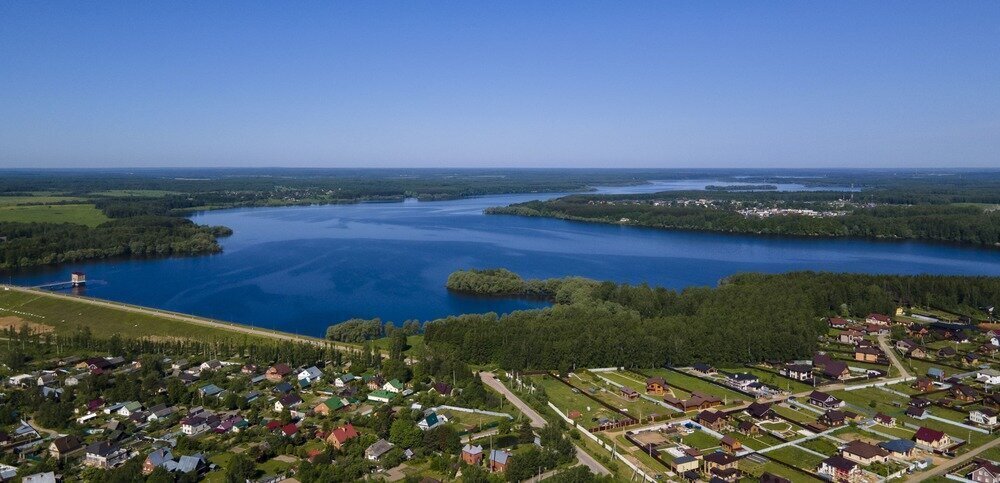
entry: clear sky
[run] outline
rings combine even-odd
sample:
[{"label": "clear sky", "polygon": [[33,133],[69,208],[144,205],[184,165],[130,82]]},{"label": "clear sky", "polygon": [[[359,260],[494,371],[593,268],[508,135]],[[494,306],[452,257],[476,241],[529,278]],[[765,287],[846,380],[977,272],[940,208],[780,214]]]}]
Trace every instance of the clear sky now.
[{"label": "clear sky", "polygon": [[122,166],[747,167],[1000,167],[1000,1],[650,2],[500,1],[226,2],[0,1],[0,167]]}]

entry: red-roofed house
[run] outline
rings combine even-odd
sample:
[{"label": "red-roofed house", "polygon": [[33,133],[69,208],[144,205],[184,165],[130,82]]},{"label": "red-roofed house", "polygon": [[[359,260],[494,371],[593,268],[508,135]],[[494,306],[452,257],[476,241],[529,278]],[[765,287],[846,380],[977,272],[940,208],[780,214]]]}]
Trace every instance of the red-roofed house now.
[{"label": "red-roofed house", "polygon": [[359,437],[359,434],[351,423],[334,429],[327,438],[327,442],[339,449],[347,442],[355,438]]}]

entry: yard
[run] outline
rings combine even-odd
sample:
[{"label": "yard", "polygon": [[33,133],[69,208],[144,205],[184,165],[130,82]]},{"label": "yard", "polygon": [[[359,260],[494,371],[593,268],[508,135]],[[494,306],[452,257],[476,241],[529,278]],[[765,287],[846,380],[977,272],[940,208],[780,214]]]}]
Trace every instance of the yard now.
[{"label": "yard", "polygon": [[703,431],[697,430],[681,438],[681,442],[686,445],[702,450],[713,449],[719,447],[719,440],[713,436]]},{"label": "yard", "polygon": [[765,453],[766,456],[775,460],[780,461],[786,464],[812,472],[816,470],[820,463],[824,458],[808,452],[794,446],[787,446]]},{"label": "yard", "polygon": [[506,418],[499,416],[495,416],[477,413],[473,413],[448,409],[440,409],[436,413],[446,416],[450,423],[460,426],[467,431],[472,431],[498,423]]},{"label": "yard", "polygon": [[745,446],[754,450],[758,450],[777,445],[782,442],[773,436],[762,432],[755,435],[748,435],[735,431],[726,433],[726,434],[738,440]]},{"label": "yard", "polygon": [[693,376],[666,369],[653,369],[646,372],[653,376],[662,376],[672,386],[677,386],[686,391],[698,391],[723,398],[726,404],[733,404],[737,401],[744,401],[750,399],[749,396],[744,395],[721,385],[699,379]]},{"label": "yard", "polygon": [[817,419],[818,414],[804,409],[799,409],[778,404],[776,404],[771,407],[778,414],[798,423],[803,424],[813,422]]},{"label": "yard", "polygon": [[784,465],[774,461],[768,460],[763,463],[758,463],[749,458],[744,458],[739,461],[739,468],[748,474],[753,476],[755,481],[765,472],[786,478],[795,482],[823,482],[824,480],[796,471]]},{"label": "yard", "polygon": [[611,419],[616,419],[622,416],[609,410],[585,396],[580,392],[575,392],[569,387],[548,375],[530,376],[529,380],[536,386],[543,388],[548,397],[550,402],[566,415],[575,410],[581,412],[581,417],[576,420],[585,426],[593,426],[597,418],[604,417]]},{"label": "yard", "polygon": [[49,223],[73,223],[93,227],[110,220],[106,215],[92,204],[67,204],[63,205],[8,205],[0,206],[0,222]]}]

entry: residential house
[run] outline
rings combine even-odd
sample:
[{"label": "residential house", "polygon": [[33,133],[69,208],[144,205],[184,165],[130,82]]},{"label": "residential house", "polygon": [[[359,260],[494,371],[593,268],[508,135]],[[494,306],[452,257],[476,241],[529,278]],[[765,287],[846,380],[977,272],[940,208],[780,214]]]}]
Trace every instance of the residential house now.
[{"label": "residential house", "polygon": [[969,417],[969,421],[975,424],[990,428],[995,428],[998,424],[998,416],[997,411],[987,408],[970,410]]},{"label": "residential house", "polygon": [[357,378],[357,377],[350,373],[347,373],[335,379],[334,385],[339,388],[345,387]]},{"label": "residential house", "polygon": [[750,421],[742,421],[737,425],[737,430],[741,433],[747,435],[755,435],[759,433],[759,428],[754,422]]},{"label": "residential house", "polygon": [[885,414],[880,412],[874,416],[874,421],[878,424],[889,427],[893,427],[896,426],[897,422],[896,418]]},{"label": "residential house", "polygon": [[349,441],[359,437],[359,433],[355,429],[352,424],[348,423],[347,425],[336,428],[332,430],[326,441],[330,444],[339,449]]},{"label": "residential house", "polygon": [[271,382],[277,383],[282,381],[286,376],[292,372],[292,369],[286,364],[282,363],[278,363],[268,369],[265,374],[266,379]]},{"label": "residential house", "polygon": [[156,468],[161,467],[168,461],[172,461],[174,457],[169,447],[165,447],[154,450],[150,453],[144,461],[142,469],[142,474],[147,475],[151,474]]},{"label": "residential house", "polygon": [[49,445],[49,452],[55,459],[65,459],[76,455],[81,452],[84,448],[81,440],[76,435],[67,435],[56,438]]},{"label": "residential house", "polygon": [[199,388],[198,391],[199,395],[203,397],[212,397],[220,395],[223,391],[223,389],[214,384],[209,384]]},{"label": "residential house", "polygon": [[717,372],[715,368],[710,365],[703,363],[696,363],[691,367],[695,370],[702,373],[707,375],[714,374]]},{"label": "residential house", "polygon": [[130,457],[130,452],[126,449],[113,442],[105,440],[93,443],[86,447],[85,452],[84,465],[91,467],[103,469],[110,469],[118,466],[125,462]]},{"label": "residential house", "polygon": [[311,366],[299,372],[297,376],[297,380],[301,383],[305,380],[309,385],[321,379],[323,374],[321,370],[315,366]]},{"label": "residential house", "polygon": [[404,384],[397,379],[392,380],[387,382],[383,385],[382,390],[395,394],[399,394],[403,392],[405,388]]},{"label": "residential house", "polygon": [[[37,473],[29,475],[23,477],[22,483],[57,483],[57,481],[55,473],[50,471],[51,472]],[[4,475],[0,475],[4,477],[3,479],[6,479]]]},{"label": "residential house", "polygon": [[779,371],[780,374],[794,380],[801,381],[805,381],[812,378],[812,367],[807,364],[789,364],[782,367]]},{"label": "residential house", "polygon": [[690,456],[683,455],[667,462],[668,464],[674,472],[680,475],[690,471],[696,471],[699,466],[699,460]]},{"label": "residential house", "polygon": [[979,392],[975,389],[967,385],[961,384],[952,385],[951,392],[952,396],[956,399],[965,402],[973,402],[979,398]]},{"label": "residential house", "polygon": [[483,447],[479,445],[472,446],[471,444],[467,444],[463,447],[461,457],[464,462],[469,465],[476,466],[481,463],[484,455],[483,452]]},{"label": "residential house", "polygon": [[840,343],[847,344],[855,345],[856,344],[864,339],[864,334],[859,331],[851,329],[840,333],[838,339]]},{"label": "residential house", "polygon": [[875,363],[880,362],[880,358],[882,358],[883,354],[881,350],[871,347],[856,347],[854,353],[854,357],[856,361]]},{"label": "residential house", "polygon": [[387,403],[395,397],[395,394],[384,390],[376,390],[378,391],[373,391],[368,394],[368,400],[385,403]]},{"label": "residential house", "polygon": [[989,385],[1000,385],[1000,370],[992,369],[986,369],[977,371],[976,376],[976,380],[984,384]]},{"label": "residential house", "polygon": [[1000,465],[988,460],[981,459],[977,459],[973,470],[966,474],[966,478],[978,483],[1000,483]]},{"label": "residential house", "polygon": [[819,391],[812,391],[808,397],[808,402],[813,405],[829,409],[844,407],[844,401],[826,393]]},{"label": "residential house", "polygon": [[829,378],[837,380],[844,380],[850,377],[850,372],[846,363],[838,360],[832,360],[825,364],[822,369],[822,374]]},{"label": "residential house", "polygon": [[874,335],[888,335],[890,332],[888,327],[876,324],[867,324],[864,329],[867,334]]},{"label": "residential house", "polygon": [[639,393],[635,390],[629,387],[625,386],[620,386],[620,394],[624,397],[629,400],[635,400],[639,398]]},{"label": "residential house", "polygon": [[952,445],[952,442],[950,438],[946,433],[926,427],[920,427],[916,432],[913,438],[917,446],[932,450],[942,450]]},{"label": "residential house", "polygon": [[720,440],[720,445],[724,452],[725,451],[734,454],[738,452],[742,449],[742,444],[740,441],[729,435],[724,435]]},{"label": "residential house", "polygon": [[830,427],[836,427],[843,426],[846,422],[854,416],[857,416],[853,413],[839,410],[831,409],[822,414],[818,419],[819,422]]},{"label": "residential house", "polygon": [[858,464],[839,455],[834,455],[822,461],[817,471],[820,475],[824,475],[834,481],[841,482],[850,482],[857,481],[862,475],[862,471]]},{"label": "residential house", "polygon": [[957,356],[957,352],[954,348],[950,347],[943,347],[937,351],[937,356],[940,358],[951,358]]},{"label": "residential house", "polygon": [[756,420],[761,421],[769,421],[777,419],[777,414],[772,408],[772,403],[765,403],[753,402],[744,410],[747,414]]},{"label": "residential house", "polygon": [[198,435],[210,429],[209,422],[207,418],[199,414],[191,415],[181,420],[181,429],[183,434],[190,436]]},{"label": "residential house", "polygon": [[213,371],[217,371],[223,368],[223,364],[218,360],[215,359],[203,362],[198,368],[202,371],[208,370]]},{"label": "residential house", "polygon": [[745,389],[752,384],[759,383],[759,378],[753,374],[745,373],[736,373],[728,375],[728,379],[730,383],[737,387]]},{"label": "residential house", "polygon": [[871,324],[883,326],[887,326],[891,324],[892,320],[889,316],[881,314],[875,313],[871,313],[866,317],[865,321],[867,324]]},{"label": "residential house", "polygon": [[651,377],[646,379],[646,391],[648,394],[652,394],[661,396],[665,394],[668,387],[666,382],[664,378],[657,376],[655,377]]},{"label": "residential house", "polygon": [[933,391],[935,388],[934,383],[932,379],[928,377],[921,376],[916,379],[911,386],[919,391],[924,392]]},{"label": "residential house", "polygon": [[881,463],[887,462],[890,452],[885,449],[860,440],[851,440],[842,450],[842,456],[845,458],[866,466],[876,462]]},{"label": "residential house", "polygon": [[936,367],[930,367],[927,371],[927,376],[933,379],[940,381],[945,379],[945,373],[943,369]]},{"label": "residential house", "polygon": [[879,444],[880,447],[886,450],[893,456],[898,458],[907,459],[911,458],[914,454],[915,444],[913,441],[902,439],[898,439],[880,443]]},{"label": "residential house", "polygon": [[442,396],[451,396],[454,390],[453,386],[445,382],[440,381],[433,383],[430,389]]},{"label": "residential house", "polygon": [[431,412],[418,422],[418,428],[423,431],[426,431],[432,429],[441,425],[447,423],[448,419],[445,415],[439,415],[435,412]]},{"label": "residential house", "polygon": [[733,470],[737,469],[738,459],[731,454],[721,451],[717,451],[703,456],[702,461],[702,470],[705,474],[716,475],[720,473],[727,474],[729,470]]},{"label": "residential house", "polygon": [[136,401],[131,401],[126,403],[121,407],[117,410],[117,414],[126,417],[130,417],[135,413],[141,411],[143,407],[142,404]]},{"label": "residential house", "polygon": [[320,403],[314,407],[314,413],[320,415],[327,416],[347,406],[344,399],[339,397],[331,397]]},{"label": "residential house", "polygon": [[373,461],[377,461],[386,453],[392,449],[395,445],[384,439],[380,439],[366,448],[364,452],[366,459]]},{"label": "residential house", "polygon": [[696,421],[700,424],[715,431],[720,431],[728,427],[728,422],[725,413],[705,410],[700,412],[696,417]]},{"label": "residential house", "polygon": [[290,410],[299,406],[303,401],[299,395],[295,394],[288,394],[278,400],[274,404],[274,410],[279,412],[286,409]]},{"label": "residential house", "polygon": [[828,323],[830,328],[840,329],[844,329],[848,327],[850,323],[849,321],[843,318],[835,317],[828,318]]},{"label": "residential house", "polygon": [[280,394],[285,395],[290,393],[294,391],[294,387],[288,381],[284,381],[275,385],[272,391]]},{"label": "residential house", "polygon": [[510,460],[511,454],[505,450],[491,450],[489,457],[489,468],[491,472],[503,472],[506,470]]}]

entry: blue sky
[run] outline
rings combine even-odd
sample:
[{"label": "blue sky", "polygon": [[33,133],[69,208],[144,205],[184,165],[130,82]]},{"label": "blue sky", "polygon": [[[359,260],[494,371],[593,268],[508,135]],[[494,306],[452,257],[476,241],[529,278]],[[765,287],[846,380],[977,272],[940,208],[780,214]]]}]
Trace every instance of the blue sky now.
[{"label": "blue sky", "polygon": [[7,2],[0,2],[0,167],[119,166],[750,167],[1000,167],[1000,2],[833,1],[829,2],[407,2]]}]

